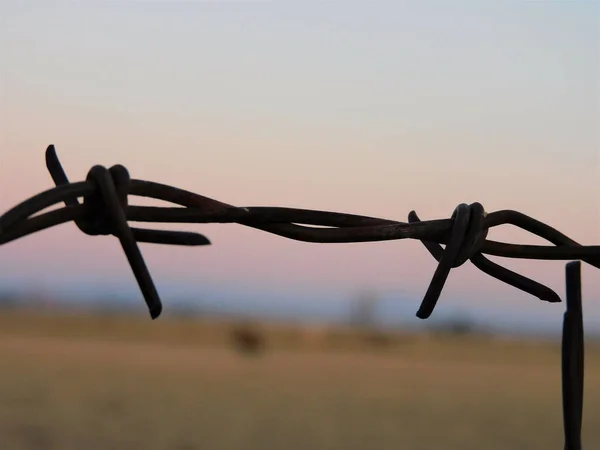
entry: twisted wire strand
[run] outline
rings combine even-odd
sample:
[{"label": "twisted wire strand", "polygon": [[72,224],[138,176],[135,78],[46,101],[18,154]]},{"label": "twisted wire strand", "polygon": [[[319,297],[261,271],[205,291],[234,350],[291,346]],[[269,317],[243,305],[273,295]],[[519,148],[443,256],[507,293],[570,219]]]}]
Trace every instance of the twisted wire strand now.
[{"label": "twisted wire strand", "polygon": [[[183,223],[235,223],[294,240],[316,243],[350,243],[408,239],[420,240],[439,263],[417,314],[419,318],[425,319],[431,315],[451,269],[470,261],[484,273],[547,302],[561,302],[560,296],[547,286],[492,262],[483,255],[540,260],[581,260],[600,269],[600,246],[583,246],[552,227],[517,211],[507,210],[486,213],[481,203],[460,204],[449,219],[421,221],[416,212],[411,210],[407,222],[334,212],[280,207],[237,207],[191,192],[164,184],[130,178],[127,169],[119,164],[108,169],[98,165],[91,168],[85,181],[70,183],[53,146],[46,149],[46,166],[56,186],[24,201],[0,216],[0,245],[72,220],[81,231],[89,235],[114,235],[119,239],[154,319],[162,310],[161,302],[137,244],[141,242],[172,245],[200,246],[211,244],[207,236],[194,232],[147,229],[130,227],[128,222]],[[511,244],[486,239],[489,228],[510,224],[550,241],[553,246]],[[129,205],[129,196],[147,197],[179,205],[174,207],[140,206]],[[61,203],[65,206],[46,212],[42,211]]]}]

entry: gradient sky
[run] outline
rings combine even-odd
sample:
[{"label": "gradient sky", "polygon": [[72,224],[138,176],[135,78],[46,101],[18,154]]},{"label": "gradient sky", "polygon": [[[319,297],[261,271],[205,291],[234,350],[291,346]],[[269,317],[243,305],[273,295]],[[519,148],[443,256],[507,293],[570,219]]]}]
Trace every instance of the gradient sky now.
[{"label": "gradient sky", "polygon": [[[288,206],[349,212],[403,220],[413,208],[424,219],[448,217],[458,203],[480,201],[488,210],[515,209],[542,220],[584,244],[600,244],[599,160],[600,96],[600,8],[598,2],[378,2],[264,3],[236,2],[3,2],[0,8],[0,212],[53,184],[44,167],[44,149],[53,142],[72,181],[84,179],[91,165],[124,163],[133,177],[171,184],[240,206]],[[202,231],[214,244],[204,248],[141,247],[157,283],[208,283],[264,289],[287,286],[297,290],[380,288],[412,292],[416,310],[436,265],[420,243],[412,241],[321,245],[295,242],[235,225],[173,226]],[[69,279],[135,283],[116,239],[82,236],[72,223],[11,243],[0,249],[0,278],[42,286]],[[469,264],[452,271],[444,295],[464,299],[477,309],[484,301],[497,307],[543,309],[534,299],[480,273]],[[533,277],[564,293],[563,263],[500,260],[503,265]],[[600,311],[600,272],[585,266],[585,290],[592,306]],[[492,230],[489,238],[522,243],[544,242],[506,226]]]}]

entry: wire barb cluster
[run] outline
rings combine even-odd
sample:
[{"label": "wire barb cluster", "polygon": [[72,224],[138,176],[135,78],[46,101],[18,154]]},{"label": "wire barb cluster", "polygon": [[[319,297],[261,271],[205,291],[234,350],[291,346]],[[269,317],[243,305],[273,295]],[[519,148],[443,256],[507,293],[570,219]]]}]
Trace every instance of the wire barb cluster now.
[{"label": "wire barb cluster", "polygon": [[[129,222],[194,223],[236,223],[291,239],[316,243],[343,243],[411,239],[418,239],[439,263],[416,316],[425,320],[432,314],[451,269],[470,261],[484,273],[547,302],[561,302],[559,295],[544,285],[490,261],[484,254],[504,257],[543,260],[581,260],[600,269],[600,246],[583,246],[551,227],[517,211],[505,210],[487,213],[480,203],[458,205],[449,219],[421,221],[415,211],[409,212],[408,223],[371,217],[323,211],[274,207],[237,207],[175,187],[148,181],[131,179],[126,168],[119,164],[109,168],[99,165],[90,168],[85,181],[70,183],[58,159],[53,145],[46,149],[46,166],[56,186],[24,201],[0,216],[0,245],[71,220],[86,235],[113,235],[119,239],[153,319],[161,315],[162,303],[138,246],[139,242],[175,245],[201,246],[210,244],[209,239],[198,233],[129,227]],[[581,303],[580,261],[566,264],[567,303],[563,331],[563,409],[566,450],[580,450],[583,395],[583,329]],[[488,229],[504,224],[514,225],[549,241],[554,246],[519,245],[487,240]],[[153,198],[173,203],[178,207],[148,207],[129,205],[130,195]],[[45,212],[43,210],[63,202],[64,207]]]},{"label": "wire barb cluster", "polygon": [[[138,242],[191,246],[210,245],[209,239],[199,233],[129,227],[129,222],[194,223],[236,223],[295,240],[317,243],[343,243],[409,239],[419,239],[437,261],[438,265],[416,316],[425,320],[432,314],[451,269],[470,261],[484,273],[547,302],[561,302],[559,295],[547,286],[492,262],[485,255],[543,260],[567,260],[580,259],[600,269],[600,246],[583,246],[551,227],[517,211],[505,210],[487,213],[480,203],[458,205],[449,219],[421,221],[415,211],[410,212],[407,223],[386,219],[324,211],[275,207],[237,207],[203,196],[167,185],[141,180],[131,179],[126,168],[119,164],[109,168],[99,165],[90,168],[85,181],[70,183],[57,156],[54,146],[50,145],[46,151],[46,166],[56,186],[26,200],[0,216],[0,245],[36,232],[72,220],[82,232],[89,235],[113,235],[119,239],[153,319],[158,317],[162,310],[162,303],[139,248]],[[512,224],[547,240],[555,246],[519,245],[487,240],[488,229],[504,224]],[[176,207],[154,207],[129,205],[130,195],[153,198],[180,205]],[[41,213],[45,209],[62,202],[64,207]],[[83,198],[81,205],[77,198]]]}]

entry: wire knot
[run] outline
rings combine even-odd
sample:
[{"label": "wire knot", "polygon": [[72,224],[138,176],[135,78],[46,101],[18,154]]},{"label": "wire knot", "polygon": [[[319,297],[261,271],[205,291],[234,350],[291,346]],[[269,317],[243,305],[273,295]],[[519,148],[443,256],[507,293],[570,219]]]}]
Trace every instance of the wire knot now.
[{"label": "wire knot", "polygon": [[116,208],[120,210],[125,214],[128,204],[128,197],[130,178],[128,170],[123,165],[116,165],[108,169],[100,165],[96,165],[91,168],[87,175],[86,180],[95,186],[93,194],[83,198],[83,204],[86,212],[84,218],[80,219],[77,224],[81,231],[86,234],[94,236],[99,235],[117,235],[116,226],[117,221],[116,216]]},{"label": "wire knot", "polygon": [[[451,269],[459,266],[481,254],[481,249],[487,237],[488,229],[485,225],[486,212],[481,204],[476,202],[469,205],[463,203],[456,207],[451,217],[453,223],[449,239],[445,248],[436,242],[426,241],[421,241],[434,258],[439,262],[417,314],[417,318],[427,319],[433,311],[440,296]],[[409,223],[421,222],[415,211],[411,211],[408,217]]]},{"label": "wire knot", "polygon": [[[457,256],[454,259],[453,268],[459,267],[479,253],[487,237],[488,229],[484,225],[484,221],[486,213],[482,205],[476,202],[469,205],[461,204],[455,209],[451,217],[454,221],[451,234],[450,243],[454,240],[460,240]],[[464,218],[459,222],[458,217],[464,210]]]}]

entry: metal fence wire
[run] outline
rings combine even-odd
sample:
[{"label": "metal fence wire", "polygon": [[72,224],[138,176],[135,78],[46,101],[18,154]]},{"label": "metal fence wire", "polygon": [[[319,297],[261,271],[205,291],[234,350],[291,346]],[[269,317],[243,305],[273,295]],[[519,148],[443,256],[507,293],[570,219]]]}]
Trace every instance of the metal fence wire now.
[{"label": "metal fence wire", "polygon": [[[563,323],[562,358],[563,421],[566,450],[581,450],[581,434],[584,374],[584,346],[581,295],[581,260],[600,269],[600,246],[583,246],[550,226],[517,211],[505,210],[487,213],[480,203],[458,205],[449,219],[422,221],[414,210],[409,213],[407,222],[334,212],[278,207],[237,207],[194,193],[163,184],[130,178],[128,170],[120,164],[109,168],[99,165],[90,168],[85,181],[70,183],[52,146],[46,149],[46,166],[56,186],[25,200],[0,216],[0,245],[71,220],[86,235],[113,235],[119,239],[153,319],[161,314],[162,304],[137,242],[193,246],[210,245],[209,239],[199,233],[178,231],[145,229],[130,227],[128,222],[191,223],[236,223],[295,240],[317,243],[344,243],[409,239],[418,239],[438,262],[436,269],[416,315],[423,320],[432,314],[451,269],[458,267],[469,261],[484,273],[547,302],[561,302],[560,296],[547,286],[514,272],[487,259],[484,254],[503,257],[540,260],[576,260],[566,264],[566,310]],[[550,241],[554,246],[520,245],[487,240],[488,229],[505,224],[511,224]],[[152,198],[180,205],[176,207],[129,206],[129,195]],[[45,209],[61,203],[66,206],[41,213]]]}]

